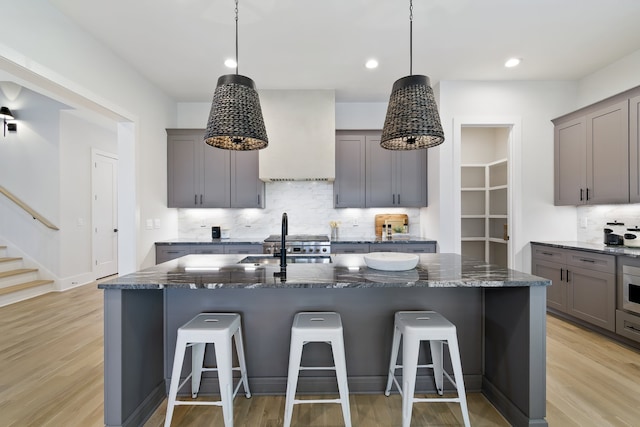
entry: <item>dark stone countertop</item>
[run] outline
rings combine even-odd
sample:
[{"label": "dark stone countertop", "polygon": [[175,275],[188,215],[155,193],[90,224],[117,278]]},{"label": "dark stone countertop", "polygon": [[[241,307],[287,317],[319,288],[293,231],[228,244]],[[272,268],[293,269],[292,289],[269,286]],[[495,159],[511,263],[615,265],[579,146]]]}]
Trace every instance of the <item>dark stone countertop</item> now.
[{"label": "dark stone countertop", "polygon": [[513,270],[503,268],[456,254],[431,253],[419,255],[420,259],[417,267],[409,271],[391,272],[375,270],[366,266],[363,254],[331,254],[332,263],[292,263],[287,266],[287,280],[283,282],[272,274],[280,270],[278,263],[268,264],[241,263],[246,256],[264,257],[264,254],[248,255],[189,255],[97,285],[101,289],[162,289],[166,288],[209,289],[241,288],[246,289],[273,288],[369,288],[392,287],[516,287],[549,286],[549,280]]},{"label": "dark stone countertop", "polygon": [[428,238],[423,238],[415,236],[411,236],[407,238],[400,238],[388,240],[383,240],[378,237],[369,237],[371,238],[364,237],[360,238],[354,237],[342,237],[331,241],[332,244],[379,244],[389,243],[400,244],[435,244],[438,242],[436,240]]},{"label": "dark stone countertop", "polygon": [[266,237],[249,237],[245,238],[230,238],[220,239],[204,238],[200,239],[188,238],[179,238],[155,242],[155,245],[209,245],[213,244],[220,245],[247,244],[251,244],[262,245]]},{"label": "dark stone countertop", "polygon": [[543,242],[533,241],[530,243],[544,246],[553,247],[564,249],[579,250],[587,252],[597,253],[609,255],[622,256],[626,256],[636,258],[640,258],[640,248],[636,248],[621,246],[607,246],[603,244],[597,244],[584,242],[570,241],[549,241]]}]

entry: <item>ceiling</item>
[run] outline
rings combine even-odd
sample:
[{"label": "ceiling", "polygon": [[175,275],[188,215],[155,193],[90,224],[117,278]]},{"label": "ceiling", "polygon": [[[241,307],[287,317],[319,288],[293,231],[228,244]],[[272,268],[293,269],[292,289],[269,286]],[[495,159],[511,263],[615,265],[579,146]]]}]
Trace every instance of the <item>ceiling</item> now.
[{"label": "ceiling", "polygon": [[[413,11],[413,74],[428,74],[433,85],[442,80],[577,80],[635,51],[640,49],[640,0],[414,0]],[[251,77],[259,89],[335,89],[338,102],[387,102],[393,81],[409,74],[409,2],[394,0],[241,0],[239,4],[239,73]],[[98,1],[76,0],[49,0],[59,10],[130,64],[140,73],[178,101],[189,102],[210,101],[218,76],[235,72],[223,65],[225,59],[235,57],[234,0],[120,0]],[[509,70],[503,66],[506,59],[514,56],[524,59],[519,67]],[[372,71],[363,67],[368,58],[376,58],[381,65]]]}]

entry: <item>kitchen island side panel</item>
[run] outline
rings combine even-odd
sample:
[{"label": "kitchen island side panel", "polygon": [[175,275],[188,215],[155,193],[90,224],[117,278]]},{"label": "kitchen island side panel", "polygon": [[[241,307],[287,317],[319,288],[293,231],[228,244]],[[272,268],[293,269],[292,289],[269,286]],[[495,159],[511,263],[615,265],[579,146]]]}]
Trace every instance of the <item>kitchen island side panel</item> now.
[{"label": "kitchen island side panel", "polygon": [[[337,311],[342,318],[348,378],[351,392],[382,393],[386,383],[392,339],[395,312],[403,310],[434,310],[440,312],[457,326],[461,358],[468,391],[480,391],[482,370],[482,288],[385,288],[321,289],[294,288],[290,289],[232,289],[202,290],[166,289],[166,349],[165,378],[168,384],[173,362],[177,328],[201,312],[237,312],[241,314],[248,373],[251,390],[253,394],[285,394],[291,326],[295,313],[302,311]],[[319,393],[336,391],[334,373],[302,373],[298,388],[300,392]],[[333,365],[328,345],[312,343],[305,346],[302,365]],[[420,375],[417,389],[434,391],[431,372]],[[217,391],[216,380],[203,381],[203,391]],[[428,345],[424,344],[421,359],[430,359]],[[184,363],[182,377],[187,378],[189,367]],[[448,356],[445,360],[445,368],[452,372]],[[205,357],[213,364],[212,352]]]},{"label": "kitchen island side panel", "polygon": [[514,426],[547,426],[546,418],[546,287],[519,288],[485,288],[484,326],[485,334],[484,343],[485,349],[483,390],[486,396]]},{"label": "kitchen island side panel", "polygon": [[104,363],[105,375],[104,418],[106,427],[125,426],[137,426],[142,424],[165,397],[163,370],[164,353],[163,326],[163,292],[159,290],[114,290],[104,290]]}]

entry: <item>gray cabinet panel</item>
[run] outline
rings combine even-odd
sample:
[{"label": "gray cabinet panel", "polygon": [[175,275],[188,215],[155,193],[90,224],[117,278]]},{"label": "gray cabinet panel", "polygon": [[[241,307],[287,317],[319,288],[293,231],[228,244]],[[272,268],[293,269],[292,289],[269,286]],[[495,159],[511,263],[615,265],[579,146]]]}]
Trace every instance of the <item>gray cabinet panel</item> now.
[{"label": "gray cabinet panel", "polygon": [[229,254],[258,254],[262,253],[263,249],[261,244],[236,244],[232,245],[224,245],[224,253]]},{"label": "gray cabinet panel", "polygon": [[427,150],[423,149],[419,150],[399,151],[395,153],[395,169],[394,174],[396,181],[396,195],[395,206],[408,207],[419,207],[427,205]]},{"label": "gray cabinet panel", "polygon": [[360,134],[337,134],[336,139],[336,178],[334,184],[334,206],[337,208],[361,208],[365,207],[365,136]]},{"label": "gray cabinet panel", "polygon": [[567,290],[567,313],[590,323],[615,332],[615,275],[592,270],[574,268],[570,268],[569,273],[569,278]]},{"label": "gray cabinet panel", "polygon": [[190,254],[224,254],[224,249],[223,245],[217,245],[193,245]]},{"label": "gray cabinet panel", "polygon": [[191,245],[156,245],[156,264],[158,264],[187,255],[191,253]]},{"label": "gray cabinet panel", "polygon": [[537,259],[532,260],[532,274],[538,276],[543,277],[552,281],[552,284],[547,289],[547,307],[549,307],[561,311],[566,311],[566,292],[564,280],[564,265],[549,261]]},{"label": "gray cabinet panel", "polygon": [[264,201],[265,183],[259,180],[259,155],[258,151],[240,151],[231,153],[231,201],[230,206],[234,208],[264,208]]},{"label": "gray cabinet panel", "polygon": [[594,204],[617,203],[624,203],[629,202],[629,166],[627,160],[629,153],[628,101],[626,100],[587,115],[587,203]]},{"label": "gray cabinet panel", "polygon": [[640,203],[640,96],[637,96],[630,99],[629,108],[629,129],[630,133],[629,138],[629,155],[630,177],[630,203]]},{"label": "gray cabinet panel", "polygon": [[555,190],[554,199],[555,205],[574,205],[583,204],[586,199],[585,191],[586,183],[586,147],[585,143],[586,133],[585,119],[582,117],[568,122],[556,125],[554,132],[554,150]]},{"label": "gray cabinet panel", "polygon": [[196,152],[196,148],[193,135],[181,133],[177,134],[169,134],[167,143],[168,165],[168,207],[196,207],[198,203],[199,189],[200,156]]},{"label": "gray cabinet panel", "polygon": [[366,207],[388,207],[395,206],[395,182],[393,174],[394,170],[392,163],[394,159],[394,152],[390,150],[385,149],[380,146],[380,137],[374,138],[367,138],[366,145]]},{"label": "gray cabinet panel", "polygon": [[336,254],[345,253],[368,253],[370,244],[366,243],[331,243],[331,252]]},{"label": "gray cabinet panel", "polygon": [[416,253],[436,253],[436,244],[425,244],[403,243],[397,243],[389,242],[387,243],[377,243],[369,245],[369,252],[393,252]]},{"label": "gray cabinet panel", "polygon": [[230,206],[230,184],[231,180],[230,169],[230,151],[224,150],[210,146],[204,143],[203,138],[199,141],[195,141],[195,143],[202,146],[202,170],[201,199],[199,208],[221,208]]}]

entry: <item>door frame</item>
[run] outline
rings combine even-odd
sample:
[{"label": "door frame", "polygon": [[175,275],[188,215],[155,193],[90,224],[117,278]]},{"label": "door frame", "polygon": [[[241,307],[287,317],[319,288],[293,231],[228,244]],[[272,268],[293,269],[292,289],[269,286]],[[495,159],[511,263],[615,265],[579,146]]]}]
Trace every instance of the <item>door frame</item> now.
[{"label": "door frame", "polygon": [[[522,259],[522,249],[524,245],[520,240],[522,233],[521,225],[522,214],[520,208],[521,204],[522,184],[521,173],[515,173],[521,170],[521,149],[522,141],[521,118],[512,116],[492,116],[488,117],[476,116],[460,116],[453,119],[453,176],[453,190],[455,194],[461,194],[461,171],[462,127],[505,127],[510,128],[507,144],[508,162],[508,218],[509,240],[507,256],[508,268],[522,270],[523,266]],[[454,228],[454,246],[457,253],[461,253],[461,221],[457,221]],[[455,197],[453,202],[454,218],[461,218],[461,197]]]},{"label": "door frame", "polygon": [[[97,243],[95,236],[96,213],[94,207],[94,199],[96,191],[95,188],[95,170],[94,166],[97,156],[107,157],[118,162],[118,155],[116,154],[92,148],[91,151],[91,243],[92,251],[91,266],[92,274],[96,277]],[[119,210],[118,195],[119,189],[116,187],[115,199],[111,200],[117,205],[116,214],[117,221],[119,222]],[[118,243],[114,246],[116,251],[115,259],[119,267],[119,252]],[[116,167],[116,182],[119,188],[118,166]],[[119,234],[116,235],[119,243]]]}]

